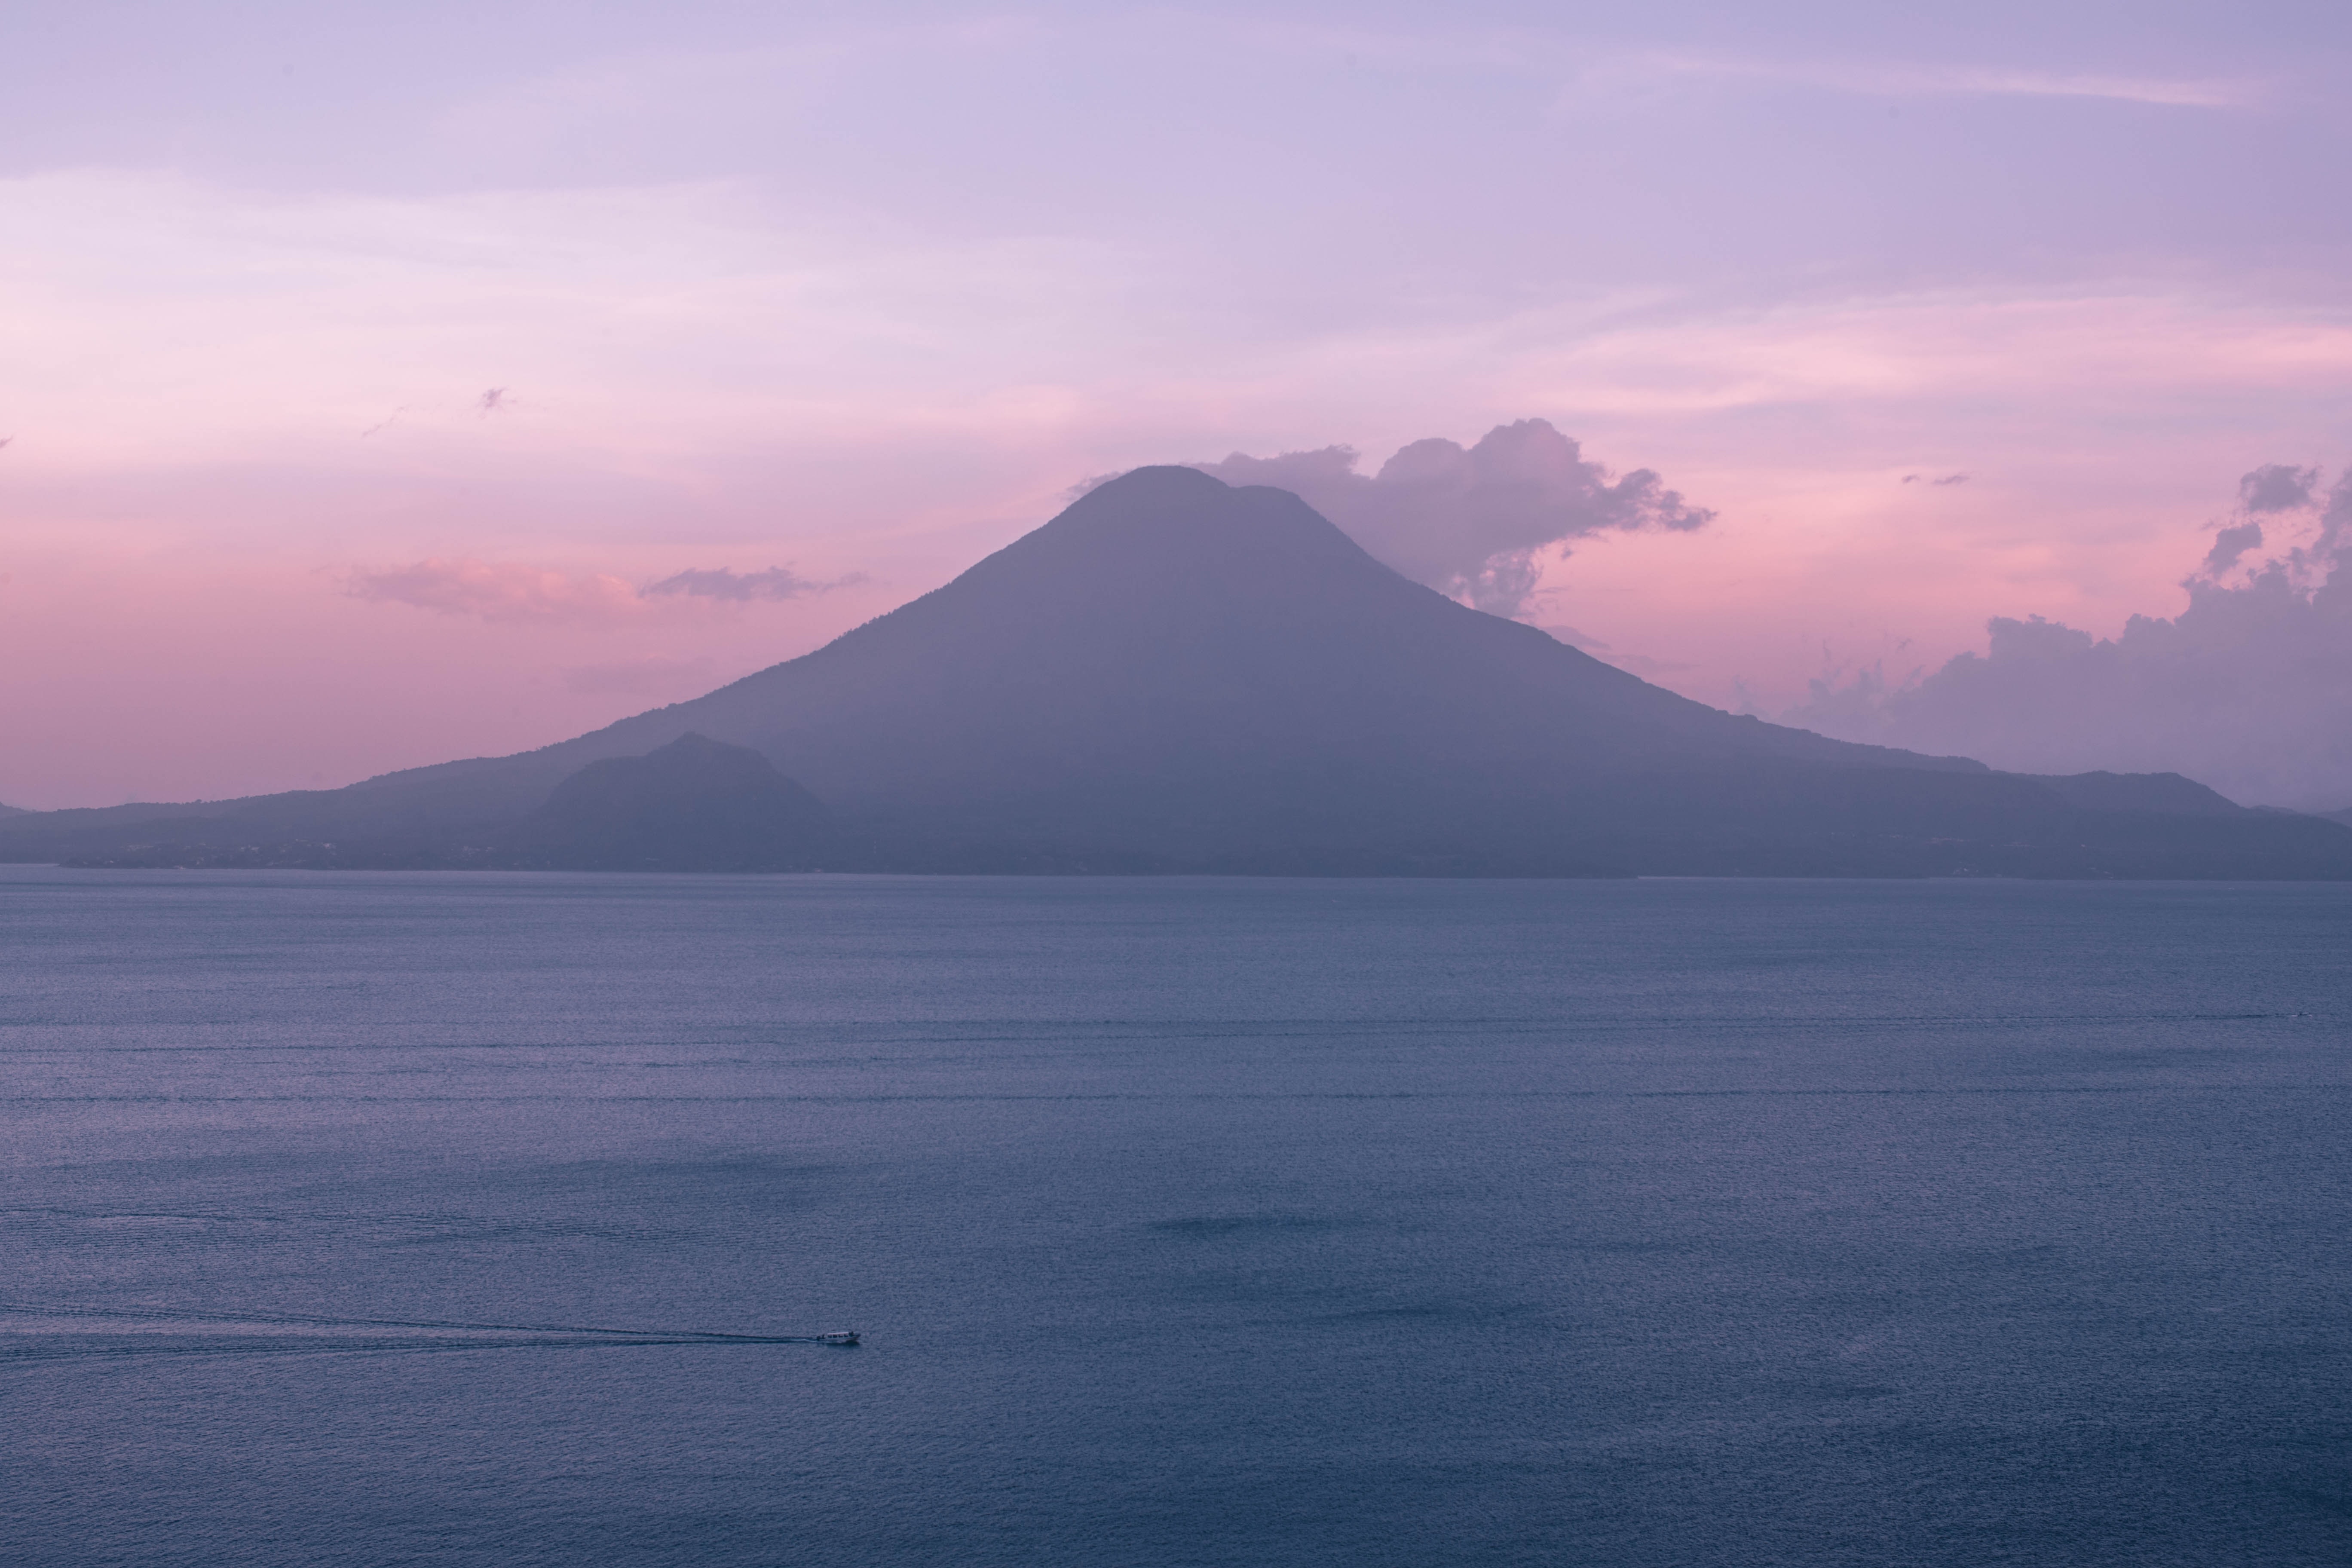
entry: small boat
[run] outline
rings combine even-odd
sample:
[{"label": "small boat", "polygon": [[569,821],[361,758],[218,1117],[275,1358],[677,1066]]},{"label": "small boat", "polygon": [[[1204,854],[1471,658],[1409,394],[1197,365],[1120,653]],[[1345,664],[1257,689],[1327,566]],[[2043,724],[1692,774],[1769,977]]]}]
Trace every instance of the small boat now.
[{"label": "small boat", "polygon": [[859,1334],[856,1331],[835,1331],[824,1333],[819,1336],[820,1342],[827,1345],[844,1347],[856,1347],[859,1343]]}]

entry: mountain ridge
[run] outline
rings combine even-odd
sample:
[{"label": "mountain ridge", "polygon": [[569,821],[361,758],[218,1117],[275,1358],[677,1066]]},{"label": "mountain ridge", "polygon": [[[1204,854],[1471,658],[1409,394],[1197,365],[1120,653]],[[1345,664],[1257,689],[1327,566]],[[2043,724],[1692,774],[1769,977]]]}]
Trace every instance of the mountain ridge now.
[{"label": "mountain ridge", "polygon": [[649,754],[689,733],[760,752],[834,815],[847,866],[896,870],[1179,870],[1496,875],[1754,874],[2352,875],[2352,831],[2308,817],[2283,826],[2176,776],[2091,774],[2051,781],[1994,773],[1979,763],[1845,742],[1706,708],[1521,625],[1471,609],[1399,576],[1286,490],[1228,485],[1191,468],[1157,467],[1116,479],[946,584],[805,654],[706,693],[532,752],[407,769],[333,791],[0,823],[0,852],[21,858],[37,846],[115,859],[128,843],[216,858],[236,845],[302,864],[299,844],[331,844],[347,864],[356,837],[378,846],[388,863],[446,863],[540,807],[567,778],[594,762]]}]

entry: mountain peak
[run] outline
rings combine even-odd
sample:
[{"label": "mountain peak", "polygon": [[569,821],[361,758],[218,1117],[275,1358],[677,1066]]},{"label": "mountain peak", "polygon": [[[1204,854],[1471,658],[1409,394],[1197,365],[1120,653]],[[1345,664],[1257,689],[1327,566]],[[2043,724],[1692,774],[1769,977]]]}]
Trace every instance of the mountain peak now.
[{"label": "mountain peak", "polygon": [[1091,488],[1074,506],[1100,496],[1111,504],[1130,505],[1144,497],[1201,497],[1234,488],[1198,468],[1181,465],[1148,465],[1127,471]]},{"label": "mountain peak", "polygon": [[1211,605],[1286,600],[1301,607],[1329,595],[1365,592],[1435,601],[1441,597],[1395,574],[1293,493],[1264,486],[1233,486],[1192,468],[1158,465],[1131,470],[1088,491],[1051,521],[973,567],[934,598],[1022,583],[1024,595],[1043,595],[1058,601],[1063,615],[1118,596],[1120,616],[1151,613],[1154,605],[1178,602],[1216,618]]}]

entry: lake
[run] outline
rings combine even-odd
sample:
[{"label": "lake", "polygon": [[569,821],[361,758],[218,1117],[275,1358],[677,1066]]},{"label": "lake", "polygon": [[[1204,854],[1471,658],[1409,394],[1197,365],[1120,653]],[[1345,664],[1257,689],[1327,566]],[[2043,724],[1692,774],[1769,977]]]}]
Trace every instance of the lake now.
[{"label": "lake", "polygon": [[[1518,882],[105,872],[0,867],[0,1551],[8,1564],[1323,1565],[2338,1564],[2352,1542],[2352,887],[1979,882]],[[788,1337],[859,1331],[850,1350]]]}]

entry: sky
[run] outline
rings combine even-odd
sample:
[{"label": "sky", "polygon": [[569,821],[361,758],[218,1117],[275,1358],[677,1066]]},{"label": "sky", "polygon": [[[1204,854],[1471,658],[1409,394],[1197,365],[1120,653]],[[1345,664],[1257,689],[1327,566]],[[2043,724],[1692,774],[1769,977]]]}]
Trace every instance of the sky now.
[{"label": "sky", "polygon": [[[1586,502],[1631,506],[1485,566],[1428,559],[1435,580],[1706,702],[1889,733],[1888,701],[1996,648],[1989,624],[2049,622],[2105,646],[2275,568],[2307,606],[2332,485],[2352,458],[2351,12],[2326,4],[1244,5],[257,4],[12,4],[0,78],[0,802],[37,808],[336,785],[400,766],[536,747],[797,655],[934,585],[1052,515],[1085,482],[1136,465],[1350,451],[1360,480],[1538,419],[1574,446]],[[2317,476],[2227,579],[2201,573],[2221,531],[2253,520],[2241,480],[2269,464]],[[1937,740],[1948,702],[1906,697],[1906,734]],[[2326,772],[2245,790],[2328,805]],[[1393,551],[1414,554],[1407,517],[1364,503]]]}]

